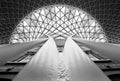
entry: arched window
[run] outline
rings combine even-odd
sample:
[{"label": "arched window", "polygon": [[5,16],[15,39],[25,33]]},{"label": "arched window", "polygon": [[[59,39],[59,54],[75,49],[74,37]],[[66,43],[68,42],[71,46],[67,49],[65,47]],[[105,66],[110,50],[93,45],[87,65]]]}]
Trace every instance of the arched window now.
[{"label": "arched window", "polygon": [[99,24],[93,17],[81,9],[66,5],[52,5],[50,6],[46,6],[38,9],[32,12],[27,16],[23,19],[21,21],[17,26],[14,31],[11,37],[10,41],[13,43],[22,42],[26,42],[38,39],[47,35],[52,36],[57,36],[57,39],[62,39],[63,37],[70,36],[79,37],[86,40],[90,40],[98,42],[106,42],[107,40],[102,28]]}]

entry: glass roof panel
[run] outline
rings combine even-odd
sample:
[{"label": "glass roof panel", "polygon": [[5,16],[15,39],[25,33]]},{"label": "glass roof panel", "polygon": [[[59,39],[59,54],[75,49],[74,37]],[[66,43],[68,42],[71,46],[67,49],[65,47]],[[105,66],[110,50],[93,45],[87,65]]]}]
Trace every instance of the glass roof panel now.
[{"label": "glass roof panel", "polygon": [[83,39],[88,40],[99,42],[107,42],[107,39],[105,33],[104,33],[102,28],[98,22],[90,15],[86,12],[82,10],[81,9],[66,5],[49,5],[51,6],[46,6],[38,9],[32,12],[27,16],[23,19],[21,21],[17,26],[12,35],[10,41],[13,43],[22,42],[26,42],[38,39],[40,38],[40,36],[50,35],[53,36],[58,36],[58,38],[57,38],[58,40],[59,36],[71,36],[83,38]]}]

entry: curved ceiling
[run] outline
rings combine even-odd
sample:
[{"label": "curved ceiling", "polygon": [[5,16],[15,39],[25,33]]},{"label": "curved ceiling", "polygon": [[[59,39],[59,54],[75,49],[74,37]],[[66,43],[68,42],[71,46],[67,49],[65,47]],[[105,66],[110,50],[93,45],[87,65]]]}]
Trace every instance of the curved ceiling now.
[{"label": "curved ceiling", "polygon": [[84,11],[78,8],[72,6],[66,5],[62,5],[58,4],[60,5],[53,5],[42,7],[36,10],[35,10],[29,14],[24,18],[20,21],[20,22],[16,27],[13,32],[10,39],[10,42],[14,43],[27,42],[38,39],[45,36],[51,36],[55,38],[56,39],[64,39],[69,36],[78,37],[85,40],[89,40],[97,42],[107,42],[107,39],[105,34],[101,26],[91,15]]},{"label": "curved ceiling", "polygon": [[21,19],[22,19],[26,16],[32,11],[37,10],[35,9],[39,8],[43,6],[46,6],[56,4],[62,4],[71,5],[79,8],[82,9],[90,14],[99,22],[106,34],[108,41],[108,42],[113,43],[120,43],[120,10],[120,0],[0,0],[0,43],[9,43],[10,38],[12,33],[17,25],[20,23]]}]

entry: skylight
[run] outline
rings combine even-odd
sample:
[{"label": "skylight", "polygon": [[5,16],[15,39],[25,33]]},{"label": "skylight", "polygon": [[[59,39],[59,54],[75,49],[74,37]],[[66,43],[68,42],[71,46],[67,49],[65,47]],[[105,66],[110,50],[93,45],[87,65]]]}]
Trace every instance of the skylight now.
[{"label": "skylight", "polygon": [[17,26],[14,31],[11,37],[11,40],[9,40],[13,43],[16,43],[27,42],[35,40],[45,36],[56,36],[59,38],[57,39],[64,37],[71,36],[75,37],[79,37],[83,39],[88,40],[99,42],[106,42],[107,40],[107,39],[103,30],[99,23],[90,15],[86,12],[82,10],[81,9],[66,5],[49,5],[51,6],[46,6],[38,9],[32,12],[27,16],[23,19],[21,21]]}]

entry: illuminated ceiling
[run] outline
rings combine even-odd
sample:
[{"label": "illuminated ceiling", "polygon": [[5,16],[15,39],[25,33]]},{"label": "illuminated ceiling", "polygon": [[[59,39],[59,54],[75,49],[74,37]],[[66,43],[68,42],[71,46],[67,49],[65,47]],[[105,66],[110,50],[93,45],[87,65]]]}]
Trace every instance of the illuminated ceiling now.
[{"label": "illuminated ceiling", "polygon": [[64,37],[72,36],[82,38],[82,39],[94,41],[99,42],[106,42],[107,40],[107,39],[104,32],[103,32],[102,28],[97,21],[86,12],[82,10],[71,6],[65,5],[50,5],[52,6],[48,6],[40,8],[32,12],[27,16],[23,19],[22,20],[17,26],[13,33],[12,32],[11,41],[12,43],[21,42],[26,42],[38,39],[45,36],[49,36],[56,37],[56,39],[64,39]]},{"label": "illuminated ceiling", "polygon": [[40,8],[46,6],[57,4],[60,4],[73,6],[81,9],[88,13],[98,21],[104,31],[109,43],[120,43],[120,5],[120,0],[0,0],[0,44],[5,44],[9,43],[9,41],[13,32],[23,18],[27,16],[27,15],[35,10]]}]

